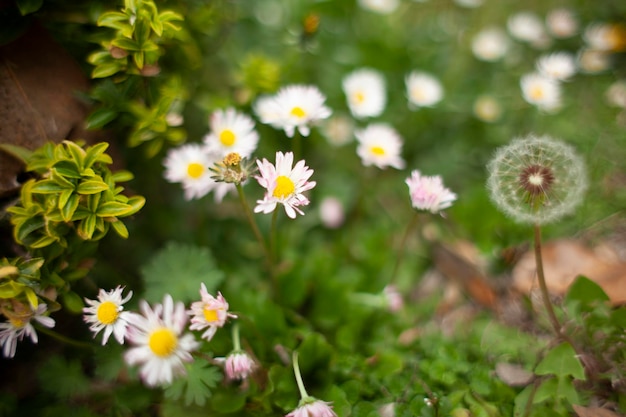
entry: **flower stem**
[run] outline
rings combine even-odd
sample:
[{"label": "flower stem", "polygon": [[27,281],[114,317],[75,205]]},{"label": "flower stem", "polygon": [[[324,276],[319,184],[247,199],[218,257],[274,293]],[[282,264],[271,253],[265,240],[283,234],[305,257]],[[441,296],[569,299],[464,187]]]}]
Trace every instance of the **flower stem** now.
[{"label": "flower stem", "polygon": [[303,400],[309,397],[309,396],[304,386],[299,366],[298,359],[298,352],[293,350],[292,357],[292,361],[294,373],[299,390],[302,401]]},{"label": "flower stem", "polygon": [[233,351],[240,351],[241,349],[239,327],[238,323],[235,322],[232,327]]},{"label": "flower stem", "polygon": [[270,251],[271,261],[274,265],[276,259],[281,259],[277,251],[277,244],[276,240],[277,230],[277,224],[278,210],[274,210],[272,216],[270,230]]},{"label": "flower stem", "polygon": [[391,276],[389,283],[393,283],[399,270],[400,265],[402,261],[405,250],[406,244],[411,233],[417,224],[419,219],[419,212],[415,211],[414,215],[407,226],[404,234],[401,241],[396,258],[396,260]]},{"label": "flower stem", "polygon": [[93,344],[75,340],[62,335],[46,327],[42,326],[37,326],[37,331],[47,335],[63,343],[73,346],[85,349],[93,349]]},{"label": "flower stem", "polygon": [[248,204],[244,194],[243,188],[241,184],[236,184],[237,191],[247,219],[250,225],[257,240],[261,246],[265,254],[266,258],[270,271],[273,270],[273,259],[270,251],[254,219],[249,205]]},{"label": "flower stem", "polygon": [[563,337],[562,328],[553,308],[546,282],[544,273],[542,256],[541,235],[541,230],[539,224],[534,224],[534,250],[537,274],[540,288],[544,305],[546,309],[552,326],[559,337]]}]

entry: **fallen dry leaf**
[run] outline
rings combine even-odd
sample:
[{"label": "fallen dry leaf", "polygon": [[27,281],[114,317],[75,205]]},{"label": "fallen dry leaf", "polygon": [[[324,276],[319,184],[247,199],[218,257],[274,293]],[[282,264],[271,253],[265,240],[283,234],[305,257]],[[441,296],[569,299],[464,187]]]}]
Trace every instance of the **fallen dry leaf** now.
[{"label": "fallen dry leaf", "polygon": [[528,385],[532,380],[534,376],[532,372],[528,371],[519,365],[502,362],[496,364],[495,371],[500,380],[509,386],[514,387],[522,387]]},{"label": "fallen dry leaf", "polygon": [[624,417],[620,414],[618,414],[608,409],[595,407],[585,407],[578,405],[573,405],[574,410],[579,417]]},{"label": "fallen dry leaf", "polygon": [[[60,142],[61,140],[82,138],[88,141],[93,133],[84,131],[83,122],[89,111],[86,104],[79,99],[76,93],[80,91],[85,92],[89,89],[88,79],[74,60],[39,24],[33,24],[23,36],[8,44],[0,46],[0,143],[6,143],[32,150],[38,148],[48,141]],[[18,175],[23,169],[23,165],[11,155],[0,150],[0,196],[14,194],[19,186]]]},{"label": "fallen dry leaf", "polygon": [[[571,284],[578,275],[583,275],[600,285],[607,294],[613,304],[620,304],[626,302],[626,264],[617,257],[607,255],[604,249],[596,251],[575,240],[558,240],[543,244],[542,256],[544,265],[544,272],[548,289],[553,295],[564,295]],[[538,288],[535,259],[532,249],[522,256],[513,270],[513,285],[516,290],[528,294],[533,289]]]}]

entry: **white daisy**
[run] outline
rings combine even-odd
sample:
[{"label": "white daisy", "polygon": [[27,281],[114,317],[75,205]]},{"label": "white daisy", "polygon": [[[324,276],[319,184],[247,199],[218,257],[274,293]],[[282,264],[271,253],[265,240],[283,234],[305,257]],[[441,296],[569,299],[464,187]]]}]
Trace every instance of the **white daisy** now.
[{"label": "white daisy", "polygon": [[611,84],[607,90],[605,94],[606,99],[609,104],[616,107],[626,108],[626,80],[618,80]]},{"label": "white daisy", "polygon": [[576,17],[570,8],[556,8],[547,13],[546,24],[549,31],[555,38],[568,38],[576,34],[580,28]]},{"label": "white daisy", "polygon": [[31,323],[33,320],[46,327],[50,328],[54,327],[55,323],[54,319],[46,316],[47,306],[45,303],[40,303],[34,311],[29,306],[27,311],[14,311],[9,318],[8,322],[0,323],[0,345],[2,348],[3,356],[7,358],[13,358],[15,354],[18,341],[22,341],[25,336],[29,337],[34,344],[38,343],[38,337],[34,327]]},{"label": "white daisy", "polygon": [[182,334],[186,327],[187,317],[184,304],[180,302],[174,303],[171,296],[168,294],[164,297],[163,304],[156,304],[152,309],[144,299],[140,303],[140,310],[143,315],[133,313],[129,319],[130,326],[127,337],[134,346],[125,353],[124,358],[129,365],[141,364],[140,376],[145,383],[150,386],[156,386],[170,384],[176,376],[186,374],[184,363],[193,361],[191,352],[199,346],[191,333]]},{"label": "white daisy", "polygon": [[384,110],[386,103],[386,93],[385,80],[380,72],[366,68],[356,70],[344,77],[342,84],[343,90],[347,98],[348,105],[353,116],[357,118],[372,117],[379,116]]},{"label": "white daisy", "polygon": [[547,77],[560,81],[565,81],[572,77],[576,72],[576,65],[575,58],[570,53],[564,52],[557,52],[541,56],[536,63],[536,67],[539,73]]},{"label": "white daisy", "polygon": [[218,158],[223,158],[228,154],[234,152],[245,158],[250,157],[257,147],[259,136],[255,129],[254,121],[248,116],[242,113],[238,112],[233,108],[229,108],[225,110],[216,110],[210,117],[210,124],[211,132],[205,136],[203,140],[206,145],[209,152],[216,154]]},{"label": "white daisy", "polygon": [[302,85],[290,85],[280,89],[276,95],[270,98],[264,97],[258,100],[255,104],[255,112],[259,117],[263,123],[272,125],[274,128],[283,129],[288,137],[293,137],[296,127],[302,136],[308,136],[310,132],[310,126],[320,120],[328,118],[332,112],[329,108],[324,105],[326,98],[316,86]]},{"label": "white daisy", "polygon": [[334,146],[342,146],[353,141],[354,121],[351,117],[341,114],[339,115],[335,115],[328,119],[322,124],[321,129],[322,134],[326,137],[328,143]]},{"label": "white daisy", "polygon": [[474,54],[477,58],[484,61],[493,62],[499,60],[506,54],[509,49],[510,43],[509,39],[504,30],[500,28],[491,26],[483,29],[475,35],[472,41],[471,47]]},{"label": "white daisy", "polygon": [[83,318],[85,322],[91,324],[90,329],[94,334],[94,338],[103,328],[104,330],[102,341],[102,345],[106,344],[111,334],[113,334],[117,341],[123,345],[128,323],[129,312],[123,311],[123,306],[132,296],[132,291],[129,292],[125,298],[122,298],[123,287],[119,286],[108,292],[102,289],[100,289],[96,300],[84,299],[89,307],[83,308]]},{"label": "white daisy", "polygon": [[463,7],[470,8],[475,8],[481,6],[484,2],[484,0],[455,0],[454,2],[458,5]]},{"label": "white daisy", "polygon": [[496,98],[490,95],[483,95],[478,97],[474,103],[473,110],[476,117],[481,120],[485,122],[494,122],[498,120],[501,116],[502,112],[502,107],[499,102]]},{"label": "white daisy", "polygon": [[205,284],[201,282],[200,296],[201,294],[201,301],[192,302],[191,309],[187,312],[191,317],[191,321],[190,330],[203,330],[209,328],[200,336],[204,339],[210,341],[216,333],[217,329],[223,327],[229,317],[236,318],[237,316],[228,312],[229,305],[220,292],[216,298],[208,293]]},{"label": "white daisy", "polygon": [[443,89],[438,79],[427,73],[423,72],[413,71],[407,76],[405,81],[409,103],[414,106],[421,107],[429,107],[434,105],[442,99],[443,95]]},{"label": "white daisy", "polygon": [[395,11],[398,7],[400,3],[399,0],[359,0],[359,4],[362,8],[381,14],[389,14]]},{"label": "white daisy", "polygon": [[185,198],[189,200],[203,197],[213,189],[215,185],[215,181],[211,178],[211,172],[209,169],[217,160],[217,158],[211,157],[204,146],[196,144],[187,144],[179,147],[170,149],[164,161],[165,170],[164,177],[170,182],[182,184],[185,194]]},{"label": "white daisy", "polygon": [[400,154],[402,149],[403,141],[397,131],[389,125],[382,123],[375,123],[368,126],[364,129],[355,131],[355,136],[358,142],[357,153],[365,166],[375,165],[379,168],[383,169],[389,166],[398,169],[404,168],[405,163]]},{"label": "white daisy", "polygon": [[523,96],[526,101],[536,106],[540,109],[548,111],[552,111],[558,109],[561,103],[561,88],[560,83],[543,75],[536,73],[532,73],[523,76],[520,81]]},{"label": "white daisy", "polygon": [[511,35],[518,40],[529,43],[536,46],[543,47],[549,42],[549,38],[547,35],[542,22],[536,14],[532,12],[520,12],[511,16],[507,21],[507,27]]},{"label": "white daisy", "polygon": [[586,48],[582,48],[577,55],[578,68],[579,67],[581,71],[588,73],[597,73],[605,71],[611,67],[611,57],[610,52],[599,50]]},{"label": "white daisy", "polygon": [[298,206],[305,206],[309,204],[309,200],[302,193],[315,187],[316,181],[308,181],[314,171],[305,165],[305,160],[300,160],[292,169],[293,161],[293,152],[284,153],[276,152],[276,167],[264,158],[262,162],[257,160],[260,175],[255,177],[259,184],[267,190],[263,200],[258,200],[257,205],[254,210],[255,213],[262,212],[266,214],[274,211],[277,204],[282,204],[289,218],[295,218],[297,213],[304,215]]}]

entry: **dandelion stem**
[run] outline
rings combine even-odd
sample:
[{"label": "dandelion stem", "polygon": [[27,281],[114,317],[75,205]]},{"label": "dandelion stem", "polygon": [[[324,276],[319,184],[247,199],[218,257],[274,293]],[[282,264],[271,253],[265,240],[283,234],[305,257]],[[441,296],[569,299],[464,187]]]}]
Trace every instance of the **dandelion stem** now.
[{"label": "dandelion stem", "polygon": [[255,236],[262,248],[266,256],[267,261],[270,270],[273,270],[273,259],[270,251],[254,219],[249,205],[248,204],[244,194],[242,184],[236,184],[237,191],[247,219],[252,229]]},{"label": "dandelion stem", "polygon": [[548,314],[551,323],[556,333],[559,337],[563,337],[560,323],[556,315],[551,302],[550,297],[545,278],[543,267],[541,237],[541,230],[539,224],[534,224],[534,248],[536,267],[540,289],[541,290],[543,302]]},{"label": "dandelion stem", "polygon": [[419,217],[419,212],[415,211],[415,213],[406,228],[400,244],[396,258],[396,260],[389,283],[393,283],[396,278],[401,263],[405,252],[405,248],[409,237],[411,233],[415,227],[418,223]]},{"label": "dandelion stem", "polygon": [[93,349],[93,344],[84,342],[75,340],[62,335],[50,329],[43,326],[37,326],[37,331],[47,335],[63,343],[77,347],[85,349]]},{"label": "dandelion stem", "polygon": [[234,323],[232,329],[232,333],[233,345],[234,351],[240,351],[241,349],[239,327],[238,323]]},{"label": "dandelion stem", "polygon": [[304,386],[299,366],[298,359],[298,352],[293,350],[292,357],[292,361],[294,373],[299,390],[300,394],[302,400],[309,397],[309,396]]}]

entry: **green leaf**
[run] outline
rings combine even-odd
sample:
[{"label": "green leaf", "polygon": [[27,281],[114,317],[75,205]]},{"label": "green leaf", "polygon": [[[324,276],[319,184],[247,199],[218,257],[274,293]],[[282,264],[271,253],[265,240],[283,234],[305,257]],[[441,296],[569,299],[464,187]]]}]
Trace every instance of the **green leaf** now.
[{"label": "green leaf", "polygon": [[22,242],[33,232],[45,226],[45,221],[39,216],[33,217],[27,219],[23,222],[19,224],[15,225],[14,231],[17,242]]},{"label": "green leaf", "polygon": [[43,4],[43,0],[17,0],[16,2],[20,12],[22,16],[33,13],[37,11],[41,8]]},{"label": "green leaf", "polygon": [[80,237],[85,240],[90,240],[92,237],[96,227],[96,222],[97,218],[95,214],[91,214],[84,218],[80,223],[77,229],[77,232]]},{"label": "green leaf", "polygon": [[598,284],[584,276],[578,276],[570,286],[565,298],[565,303],[569,304],[577,302],[584,311],[590,311],[596,304],[603,303],[610,301],[610,299],[604,291]]},{"label": "green leaf", "polygon": [[71,194],[70,198],[61,210],[61,214],[65,222],[71,221],[73,216],[75,212],[78,207],[80,199],[78,195],[74,194]]},{"label": "green leaf", "polygon": [[98,161],[101,156],[105,154],[103,153],[108,149],[109,145],[107,142],[101,142],[97,144],[90,147],[86,150],[86,155],[84,163],[84,168],[91,168],[94,163]]},{"label": "green leaf", "polygon": [[94,111],[87,117],[86,121],[86,125],[87,129],[92,130],[100,129],[117,118],[119,114],[119,111],[109,108],[101,108]]},{"label": "green leaf", "polygon": [[63,177],[73,178],[78,179],[83,178],[78,168],[74,162],[66,160],[62,160],[55,163],[54,166],[56,173]]},{"label": "green leaf", "polygon": [[585,380],[585,374],[584,369],[579,360],[576,353],[570,344],[565,342],[550,350],[547,354],[537,366],[534,372],[538,375],[555,375],[559,378],[570,376],[580,380]]},{"label": "green leaf", "polygon": [[124,216],[128,216],[132,215],[136,213],[144,206],[146,201],[144,196],[134,196],[130,198],[129,197],[127,204],[131,207],[130,211],[125,214]]},{"label": "green leaf", "polygon": [[165,247],[155,254],[141,270],[146,290],[144,298],[150,302],[160,302],[163,298],[163,294],[168,293],[175,299],[187,302],[199,297],[200,284],[205,283],[208,292],[214,294],[224,278],[223,272],[216,267],[212,253],[208,248],[173,242],[169,242]]},{"label": "green leaf", "polygon": [[116,38],[118,39],[114,39],[111,43],[112,45],[131,52],[141,51],[141,48],[139,44],[135,41],[131,39],[125,38]]},{"label": "green leaf", "polygon": [[6,143],[0,143],[0,149],[14,157],[18,159],[25,164],[29,161],[33,153],[33,152],[27,149],[20,146],[15,145]]},{"label": "green leaf", "polygon": [[84,168],[84,159],[86,155],[86,151],[80,146],[74,142],[65,139],[62,143],[65,147],[78,167],[81,169]]},{"label": "green leaf", "polygon": [[63,210],[72,196],[74,195],[74,190],[72,189],[67,189],[62,191],[59,195],[58,202],[58,209]]},{"label": "green leaf", "polygon": [[103,78],[111,76],[121,71],[124,67],[124,63],[120,62],[116,60],[117,61],[111,61],[102,63],[97,65],[93,70],[91,74],[91,78]]},{"label": "green leaf", "polygon": [[44,236],[40,238],[33,242],[28,245],[29,247],[35,249],[39,249],[50,245],[56,242],[58,238],[51,236]]},{"label": "green leaf", "polygon": [[13,298],[17,296],[23,292],[26,287],[24,284],[19,283],[15,281],[8,281],[0,284],[0,298],[5,299]]},{"label": "green leaf", "polygon": [[110,223],[110,224],[114,231],[121,237],[125,239],[129,238],[129,234],[128,230],[123,222],[119,220],[115,221]]},{"label": "green leaf", "polygon": [[118,28],[121,22],[128,24],[128,15],[120,12],[105,12],[100,15],[97,21],[97,26],[104,26],[114,28]]},{"label": "green leaf", "polygon": [[33,310],[37,308],[38,304],[39,304],[37,294],[30,288],[25,286],[24,291],[25,295],[30,305]]},{"label": "green leaf", "polygon": [[112,174],[111,179],[116,183],[123,182],[127,182],[133,179],[134,175],[129,171],[125,170],[120,170]]},{"label": "green leaf", "polygon": [[91,386],[88,379],[83,372],[80,361],[76,360],[66,361],[61,355],[48,355],[49,360],[41,365],[37,366],[37,374],[42,390],[50,394],[59,399],[67,399],[85,394],[88,392]]},{"label": "green leaf", "polygon": [[187,406],[194,404],[200,406],[204,406],[207,400],[212,394],[211,389],[215,387],[222,379],[222,373],[218,368],[203,361],[193,361],[186,367],[187,371],[186,377],[175,380],[165,391],[165,397],[178,400],[184,397],[184,404]]},{"label": "green leaf", "polygon": [[228,388],[230,389],[221,390],[215,393],[211,398],[211,405],[212,409],[220,411],[220,413],[229,414],[242,410],[246,403],[247,396],[245,391],[234,390],[233,388]]},{"label": "green leaf", "polygon": [[98,209],[96,211],[96,215],[99,217],[112,217],[123,216],[127,214],[132,208],[130,205],[114,201],[108,201],[99,205]]},{"label": "green leaf", "polygon": [[72,313],[77,314],[81,313],[84,305],[82,298],[74,292],[70,291],[61,295],[61,299],[62,297],[62,302],[68,311]]},{"label": "green leaf", "polygon": [[100,179],[92,179],[90,180],[82,181],[78,186],[76,190],[79,194],[84,195],[96,194],[97,193],[108,190],[109,186],[104,182]]},{"label": "green leaf", "polygon": [[37,181],[31,189],[31,192],[39,194],[54,194],[59,193],[65,190],[70,189],[66,186],[60,185],[59,183],[51,179],[47,179],[45,180]]}]

